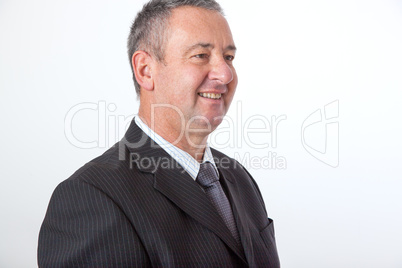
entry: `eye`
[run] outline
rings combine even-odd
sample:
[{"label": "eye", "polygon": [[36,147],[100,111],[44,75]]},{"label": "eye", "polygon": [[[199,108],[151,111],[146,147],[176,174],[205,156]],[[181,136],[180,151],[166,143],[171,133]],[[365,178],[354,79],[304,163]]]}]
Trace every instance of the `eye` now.
[{"label": "eye", "polygon": [[207,59],[208,58],[208,54],[203,53],[205,54],[198,54],[193,56],[193,57],[201,59]]},{"label": "eye", "polygon": [[230,55],[228,55],[224,57],[225,59],[225,60],[229,61],[233,61],[234,60],[234,56]]}]

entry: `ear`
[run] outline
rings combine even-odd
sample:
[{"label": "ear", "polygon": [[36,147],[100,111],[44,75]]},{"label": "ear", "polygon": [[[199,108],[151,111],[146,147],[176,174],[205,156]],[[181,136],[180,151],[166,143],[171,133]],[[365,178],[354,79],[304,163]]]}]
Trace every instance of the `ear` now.
[{"label": "ear", "polygon": [[153,59],[151,57],[147,52],[143,51],[137,51],[133,54],[132,59],[132,64],[135,76],[138,83],[144,90],[152,91],[154,88],[154,84],[152,76],[151,67],[151,63]]}]

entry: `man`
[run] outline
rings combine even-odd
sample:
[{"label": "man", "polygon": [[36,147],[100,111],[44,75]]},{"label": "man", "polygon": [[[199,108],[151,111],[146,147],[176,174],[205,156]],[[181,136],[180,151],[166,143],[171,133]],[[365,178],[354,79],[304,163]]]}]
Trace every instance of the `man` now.
[{"label": "man", "polygon": [[220,124],[230,105],[237,86],[237,76],[233,65],[236,49],[230,29],[219,5],[213,0],[155,0],[146,4],[133,23],[128,44],[135,85],[140,99],[139,112],[121,141],[102,155],[88,163],[55,189],[39,235],[38,262],[41,267],[273,267],[279,267],[272,220],[268,218],[261,195],[254,181],[246,170],[234,160],[208,146],[207,137]]}]

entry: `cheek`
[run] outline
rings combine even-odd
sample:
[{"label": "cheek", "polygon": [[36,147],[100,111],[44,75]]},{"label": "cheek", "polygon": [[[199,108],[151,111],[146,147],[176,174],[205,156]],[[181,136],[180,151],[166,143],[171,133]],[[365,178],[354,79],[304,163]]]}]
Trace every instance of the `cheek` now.
[{"label": "cheek", "polygon": [[233,80],[228,84],[229,96],[230,94],[233,98],[233,96],[235,93],[237,87],[238,81],[237,73],[236,73],[235,69],[232,69],[233,76]]},{"label": "cheek", "polygon": [[206,78],[208,73],[200,68],[192,68],[188,70],[183,78],[191,88],[193,91],[199,88],[204,82]]},{"label": "cheek", "polygon": [[234,95],[234,89],[232,92],[228,94],[227,98],[224,99],[224,104],[226,112],[229,108],[232,102]]},{"label": "cheek", "polygon": [[225,102],[226,110],[228,109],[233,99],[234,95],[235,94],[238,82],[236,72],[235,74],[235,70],[233,73],[233,79],[228,85],[228,90],[227,99],[226,97]]}]

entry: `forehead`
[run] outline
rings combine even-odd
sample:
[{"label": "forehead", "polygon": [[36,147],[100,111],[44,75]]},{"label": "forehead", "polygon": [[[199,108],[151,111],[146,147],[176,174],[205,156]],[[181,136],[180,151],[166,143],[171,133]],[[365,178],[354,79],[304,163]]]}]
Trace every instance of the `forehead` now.
[{"label": "forehead", "polygon": [[229,26],[226,20],[219,12],[212,10],[208,10],[203,8],[184,6],[185,7],[180,7],[173,10],[169,19],[169,25],[170,39],[175,39],[168,42],[173,41],[177,45],[188,42],[203,42],[207,43],[212,42],[219,42],[226,43],[222,45],[234,45],[232,34]]}]

